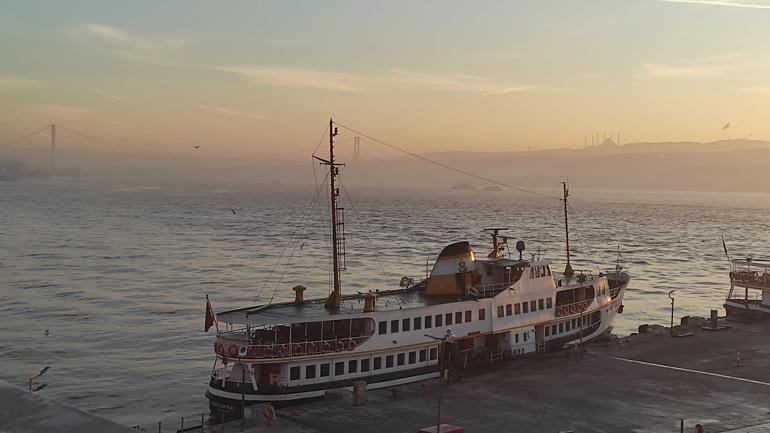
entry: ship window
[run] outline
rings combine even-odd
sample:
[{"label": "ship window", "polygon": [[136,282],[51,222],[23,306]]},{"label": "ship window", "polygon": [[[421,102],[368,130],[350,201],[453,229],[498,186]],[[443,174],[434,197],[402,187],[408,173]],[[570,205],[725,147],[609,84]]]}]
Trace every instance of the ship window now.
[{"label": "ship window", "polygon": [[361,360],[361,372],[368,372],[370,369],[370,359],[368,358]]},{"label": "ship window", "polygon": [[424,319],[425,329],[428,329],[432,327],[432,316],[426,316]]},{"label": "ship window", "polygon": [[409,364],[413,364],[417,362],[417,352],[415,351],[411,351],[410,353],[409,351],[409,356],[408,360]]},{"label": "ship window", "polygon": [[513,314],[512,305],[513,304],[507,304],[506,307],[506,316],[509,316]]},{"label": "ship window", "polygon": [[550,328],[551,327],[547,326],[545,328],[545,337],[550,336]]},{"label": "ship window", "polygon": [[478,320],[482,321],[485,320],[485,313],[486,309],[484,308],[482,308],[478,310]]},{"label": "ship window", "polygon": [[458,324],[462,323],[463,321],[463,313],[458,311],[458,312],[455,313],[455,323]]},{"label": "ship window", "polygon": [[414,324],[413,329],[418,330],[420,330],[422,327],[422,317],[415,317],[414,320]]},{"label": "ship window", "polygon": [[316,376],[316,365],[307,365],[306,367],[306,371],[305,378],[308,379],[314,379]]},{"label": "ship window", "polygon": [[515,335],[515,343],[519,343],[519,335],[517,332]]},{"label": "ship window", "polygon": [[535,272],[534,268],[530,268],[530,279],[534,279],[535,277]]},{"label": "ship window", "polygon": [[350,360],[348,364],[348,373],[356,373],[358,369],[358,360]]},{"label": "ship window", "polygon": [[559,323],[558,327],[559,331],[559,333],[563,333],[564,331],[564,323],[562,322],[563,323]]},{"label": "ship window", "polygon": [[465,322],[471,322],[472,320],[472,314],[471,310],[466,310],[465,313]]},{"label": "ship window", "polygon": [[546,298],[546,306],[548,309],[552,308],[553,304],[552,303],[552,298]]},{"label": "ship window", "polygon": [[335,376],[342,375],[344,375],[344,362],[336,362],[335,365]]},{"label": "ship window", "polygon": [[379,333],[380,335],[387,334],[387,321],[380,321],[378,325],[379,327]]},{"label": "ship window", "polygon": [[552,275],[550,269],[550,267],[546,266],[546,274],[547,276],[551,276]]},{"label": "ship window", "polygon": [[300,366],[290,367],[290,380],[298,380],[300,377]]},{"label": "ship window", "polygon": [[410,325],[411,319],[407,318],[406,318],[402,320],[402,330],[405,332],[410,330]]},{"label": "ship window", "polygon": [[566,324],[566,331],[570,331],[571,327],[571,321],[567,321]]},{"label": "ship window", "polygon": [[529,312],[529,304],[527,302],[523,302],[522,305],[522,312],[525,314]]},{"label": "ship window", "polygon": [[497,317],[503,317],[504,315],[504,306],[501,305],[497,307]]},{"label": "ship window", "polygon": [[440,314],[439,314],[435,316],[435,327],[440,327],[442,326],[442,322],[443,316]]},{"label": "ship window", "polygon": [[382,358],[378,356],[379,357],[375,357],[373,361],[373,368],[374,370],[378,370],[382,368]]},{"label": "ship window", "polygon": [[544,308],[544,299],[539,299],[538,302],[538,308],[539,310],[543,310]]},{"label": "ship window", "polygon": [[320,377],[328,377],[330,373],[330,365],[329,363],[325,363],[320,365]]},{"label": "ship window", "polygon": [[556,326],[555,324],[551,326],[551,333],[554,335],[558,334],[557,333],[557,324]]},{"label": "ship window", "polygon": [[429,358],[430,360],[434,360],[437,359],[438,355],[438,349],[436,348],[431,348],[429,352]]},{"label": "ship window", "polygon": [[423,349],[419,351],[419,361],[422,362],[426,361],[427,355],[427,350],[425,349]]},{"label": "ship window", "polygon": [[386,358],[386,368],[392,368],[394,364],[394,356],[392,355],[387,355]]},{"label": "ship window", "polygon": [[452,325],[452,313],[446,313],[445,316],[445,324],[448,325]]},{"label": "ship window", "polygon": [[535,300],[531,300],[533,301],[530,301],[530,311],[534,312],[535,311],[537,310],[537,302]]},{"label": "ship window", "polygon": [[577,328],[577,319],[573,319],[572,321],[572,325],[573,329]]},{"label": "ship window", "polygon": [[528,334],[529,333],[526,332],[522,333],[523,337],[523,341],[526,342],[528,338]]},{"label": "ship window", "polygon": [[405,354],[403,353],[399,353],[397,356],[397,365],[400,366],[401,366],[405,364]]},{"label": "ship window", "polygon": [[397,320],[392,320],[391,323],[391,333],[398,333],[399,331],[399,321]]},{"label": "ship window", "polygon": [[514,310],[515,314],[521,314],[521,307],[520,303],[516,303],[515,305],[514,303]]}]

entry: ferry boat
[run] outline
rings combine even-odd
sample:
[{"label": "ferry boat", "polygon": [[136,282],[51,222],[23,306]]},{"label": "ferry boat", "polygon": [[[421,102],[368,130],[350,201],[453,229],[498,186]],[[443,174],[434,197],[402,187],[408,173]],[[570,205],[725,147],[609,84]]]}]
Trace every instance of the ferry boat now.
[{"label": "ferry boat", "polygon": [[[328,389],[351,388],[355,381],[365,381],[369,390],[439,377],[440,364],[462,368],[558,350],[595,339],[611,329],[613,320],[623,309],[623,297],[630,278],[618,264],[613,271],[593,273],[572,270],[568,253],[565,273],[554,273],[551,261],[534,256],[524,258],[524,241],[515,242],[518,258],[503,254],[509,245],[502,228],[487,229],[491,237],[491,252],[480,257],[467,241],[452,242],[440,252],[428,276],[418,281],[404,276],[398,289],[342,294],[340,277],[340,262],[344,247],[344,234],[339,233],[343,216],[337,205],[338,193],[335,184],[340,165],[334,159],[334,139],[338,129],[329,121],[329,159],[314,157],[329,168],[333,271],[333,289],[327,299],[304,299],[304,286],[294,286],[294,301],[243,308],[216,314],[218,332],[214,344],[215,360],[206,394],[213,414],[230,413],[237,417],[242,406],[263,402],[285,402],[323,396]],[[565,230],[568,190],[564,183]]]},{"label": "ferry boat", "polygon": [[751,322],[762,320],[770,313],[770,260],[746,258],[744,259],[734,259],[730,260],[731,269],[729,274],[730,282],[730,290],[724,304],[728,321]]}]

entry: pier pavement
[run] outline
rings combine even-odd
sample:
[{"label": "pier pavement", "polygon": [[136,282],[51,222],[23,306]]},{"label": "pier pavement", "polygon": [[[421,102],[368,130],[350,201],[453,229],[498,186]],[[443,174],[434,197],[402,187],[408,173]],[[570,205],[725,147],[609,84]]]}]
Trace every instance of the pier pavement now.
[{"label": "pier pavement", "polygon": [[[449,382],[443,393],[441,422],[465,427],[467,432],[638,432],[679,432],[680,419],[684,419],[685,431],[694,432],[696,424],[701,424],[706,432],[762,432],[770,430],[770,322],[750,324],[729,324],[731,328],[720,331],[698,331],[691,337],[672,337],[665,335],[643,334],[586,346],[586,353],[556,354],[500,364],[483,373],[474,373]],[[279,410],[280,419],[272,427],[260,426],[249,431],[302,432],[331,432],[364,431],[375,433],[413,432],[436,423],[437,381],[400,386],[395,398],[391,389],[368,391],[368,405],[353,407],[351,393],[340,391],[323,400]],[[736,365],[739,350],[741,354],[740,366]]]}]

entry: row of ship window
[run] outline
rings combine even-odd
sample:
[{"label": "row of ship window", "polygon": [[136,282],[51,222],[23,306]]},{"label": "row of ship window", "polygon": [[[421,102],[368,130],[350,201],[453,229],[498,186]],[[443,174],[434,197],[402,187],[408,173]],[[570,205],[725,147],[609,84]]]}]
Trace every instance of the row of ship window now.
[{"label": "row of ship window", "polygon": [[[392,368],[424,362],[428,359],[432,361],[437,359],[438,355],[438,348],[430,348],[417,351],[404,352],[392,355],[378,356],[371,358],[356,359],[345,361],[339,361],[334,363],[334,376],[341,376],[347,374],[353,374]],[[304,377],[301,377],[302,371],[302,366],[294,366],[290,367],[289,376],[291,381],[303,379],[314,379],[317,377],[329,377],[331,372],[331,363],[323,363],[321,364],[312,364],[304,366]]]},{"label": "row of ship window", "polygon": [[497,307],[497,317],[499,318],[516,314],[526,314],[530,312],[534,312],[540,310],[549,309],[553,307],[552,302],[552,298],[544,298],[546,299],[531,300],[533,301],[504,305],[506,306],[501,305]]},{"label": "row of ship window", "polygon": [[[411,330],[429,329],[429,328],[455,324],[467,323],[473,320],[472,310],[465,310],[452,313],[439,314],[419,317],[390,320],[390,333],[407,332]],[[378,335],[388,334],[388,321],[380,321],[378,324]],[[486,312],[485,308],[478,309],[477,320],[485,320]]]},{"label": "row of ship window", "polygon": [[[555,324],[550,326],[546,326],[544,330],[546,337],[553,335],[555,335],[573,330],[577,330],[580,326],[580,319],[573,319],[563,322],[559,323],[558,326]],[[589,326],[591,323],[591,316],[585,314],[582,318],[583,323],[583,327]]]}]

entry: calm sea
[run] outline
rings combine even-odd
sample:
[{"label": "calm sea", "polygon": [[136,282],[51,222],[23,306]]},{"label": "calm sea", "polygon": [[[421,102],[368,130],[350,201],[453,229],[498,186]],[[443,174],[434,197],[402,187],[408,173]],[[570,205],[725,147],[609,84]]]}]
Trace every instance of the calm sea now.
[{"label": "calm sea", "polygon": [[[66,403],[128,425],[206,410],[205,390],[212,365],[213,333],[203,333],[205,292],[217,311],[292,298],[295,284],[307,285],[311,297],[329,293],[328,242],[324,236],[326,196],[322,195],[314,208],[314,186],[266,185],[238,185],[195,187],[163,187],[155,185],[92,184],[77,180],[38,181],[0,182],[0,378],[21,386],[45,365],[52,368],[40,381],[49,384],[42,392]],[[720,306],[728,288],[727,266],[719,235],[724,234],[732,255],[770,256],[770,195],[584,190],[572,184],[570,227],[574,267],[593,271],[614,266],[619,245],[622,264],[633,278],[625,300],[625,312],[614,328],[619,333],[633,332],[640,323],[669,323],[668,291],[676,289],[676,315],[703,314]],[[444,245],[467,238],[479,253],[487,254],[490,242],[482,228],[504,226],[512,239],[526,241],[527,253],[552,259],[556,270],[564,266],[563,210],[559,201],[520,193],[350,186],[342,194],[346,214],[347,256],[343,292],[395,287],[402,275],[424,275],[426,260],[432,261]],[[548,193],[559,195],[558,185]]]}]

